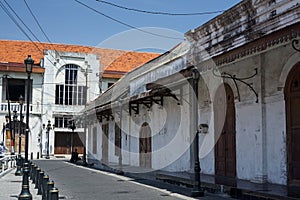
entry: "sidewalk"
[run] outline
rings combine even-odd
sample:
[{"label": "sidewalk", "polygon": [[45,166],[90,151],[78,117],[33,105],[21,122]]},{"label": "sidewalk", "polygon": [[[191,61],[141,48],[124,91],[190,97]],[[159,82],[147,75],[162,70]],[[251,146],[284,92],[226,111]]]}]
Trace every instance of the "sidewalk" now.
[{"label": "sidewalk", "polygon": [[[2,176],[0,176],[0,199],[6,200],[11,199],[12,199],[16,200],[21,192],[22,182],[22,176],[15,176],[14,174],[16,170],[16,168],[14,168],[9,170],[8,171],[8,172]],[[39,200],[43,198],[39,195],[37,195],[37,189],[34,189],[35,184],[32,184],[32,181],[29,181],[30,192],[32,195],[32,199],[35,200]]]},{"label": "sidewalk", "polygon": [[[214,193],[222,193],[227,194],[234,198],[241,199],[249,199],[253,200],[257,199],[262,200],[299,200],[300,198],[288,197],[287,192],[286,186],[266,183],[267,184],[260,184],[242,180],[236,179],[232,179],[221,177],[216,177],[211,175],[207,175],[201,174],[201,184],[204,189],[209,192]],[[145,169],[138,167],[123,165],[121,172],[118,165],[110,163],[109,166],[98,163],[95,165],[90,167],[101,170],[124,174],[125,176],[137,179],[146,181],[146,180],[167,182],[172,184],[179,185],[186,190],[190,191],[194,184],[193,177],[193,173],[183,172],[168,172],[160,170],[154,171],[149,169]]]}]

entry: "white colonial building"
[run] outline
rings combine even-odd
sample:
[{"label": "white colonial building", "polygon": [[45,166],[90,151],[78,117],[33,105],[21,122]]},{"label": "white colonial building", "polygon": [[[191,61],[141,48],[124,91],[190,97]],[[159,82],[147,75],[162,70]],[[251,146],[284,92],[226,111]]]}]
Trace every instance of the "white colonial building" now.
[{"label": "white colonial building", "polygon": [[[272,0],[266,1],[244,0],[235,6],[201,26],[186,33],[186,40],[168,52],[129,73],[94,101],[85,110],[90,116],[88,139],[89,162],[97,164],[113,164],[137,166],[149,169],[159,169],[169,171],[193,171],[195,154],[199,153],[201,173],[215,176],[261,183],[265,182],[289,186],[289,194],[299,196],[300,178],[299,142],[300,144],[299,129],[300,125],[299,116],[300,57],[299,46],[300,35],[299,0]],[[199,152],[195,152],[193,142],[198,129],[199,133]]]},{"label": "white colonial building", "polygon": [[[14,130],[14,126],[10,127],[12,123],[6,122],[5,116],[8,114],[8,102],[7,91],[9,92],[11,105],[11,112],[16,111],[20,116],[19,96],[27,97],[27,75],[25,71],[24,59],[30,54],[35,63],[31,77],[30,108],[30,115],[29,126],[30,130],[29,141],[29,152],[33,154],[35,159],[38,155],[70,154],[73,149],[77,148],[79,153],[83,153],[86,138],[84,132],[83,124],[78,125],[74,131],[69,128],[69,121],[75,116],[83,114],[80,111],[84,109],[86,104],[92,101],[115,82],[128,71],[140,65],[157,56],[157,54],[116,50],[74,45],[39,43],[20,41],[0,40],[0,71],[2,79],[1,86],[1,99],[0,122],[4,124],[2,135],[8,147],[17,146],[18,139],[14,132],[9,130]],[[135,59],[131,61],[127,61],[125,66],[119,66],[116,60],[123,62],[122,59],[127,59],[127,54],[134,55]],[[24,104],[23,109],[23,115],[25,115],[26,107]],[[8,86],[6,89],[6,78],[6,74],[8,78]],[[47,127],[48,123],[51,128],[48,132]],[[11,142],[15,140],[15,145]]]}]

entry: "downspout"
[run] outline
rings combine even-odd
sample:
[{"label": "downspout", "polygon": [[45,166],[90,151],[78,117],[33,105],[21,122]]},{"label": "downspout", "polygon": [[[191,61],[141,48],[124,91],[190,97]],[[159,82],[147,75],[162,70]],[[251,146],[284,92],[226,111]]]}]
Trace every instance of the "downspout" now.
[{"label": "downspout", "polygon": [[123,115],[122,106],[122,101],[121,99],[119,103],[120,113],[120,121],[119,125],[120,131],[120,153],[118,163],[119,161],[119,174],[123,174],[122,169],[123,171],[122,166],[122,118],[123,120],[122,115]]},{"label": "downspout", "polygon": [[9,126],[11,138],[11,154],[13,155],[15,154],[14,149],[14,135],[12,130],[11,119],[10,101],[9,90],[9,88],[8,75],[5,75],[6,79],[6,95],[8,102],[8,112],[9,122]]},{"label": "downspout", "polygon": [[[42,119],[43,121],[42,117],[44,113],[44,86],[45,88],[44,79],[45,73],[43,73],[42,76],[42,83],[41,98],[41,108],[40,123],[41,125],[43,124]],[[42,155],[43,151],[43,130],[41,126],[40,128],[40,146],[39,144],[40,148],[40,157],[43,158],[43,153]]]},{"label": "downspout", "polygon": [[194,108],[192,109],[193,113],[193,117],[191,120],[191,125],[193,132],[194,130],[195,137],[193,142],[194,154],[194,161],[195,159],[194,166],[194,186],[192,192],[192,196],[195,197],[199,197],[204,196],[204,192],[201,188],[200,175],[201,168],[200,170],[199,151],[199,141],[198,122],[198,84],[200,76],[200,74],[197,68],[195,67],[191,69],[192,75],[192,86],[193,90],[192,97]]}]

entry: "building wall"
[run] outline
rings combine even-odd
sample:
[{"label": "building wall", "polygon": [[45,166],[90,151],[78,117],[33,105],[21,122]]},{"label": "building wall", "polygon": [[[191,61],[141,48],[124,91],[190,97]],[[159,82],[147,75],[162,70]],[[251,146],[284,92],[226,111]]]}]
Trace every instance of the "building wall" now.
[{"label": "building wall", "polygon": [[[165,62],[168,54],[161,56],[158,62],[150,62],[135,71],[145,71],[139,74],[129,73],[130,96],[139,95],[147,93],[146,84],[169,78],[169,84],[173,84],[172,74],[191,66],[196,67],[200,73],[199,88],[198,112],[199,116],[198,123],[208,125],[208,133],[200,133],[199,142],[199,154],[202,174],[215,174],[215,147],[224,124],[225,114],[221,120],[213,110],[222,108],[217,107],[216,98],[217,89],[225,83],[229,85],[233,91],[234,97],[236,140],[236,178],[261,183],[267,182],[287,185],[286,116],[284,94],[285,82],[289,72],[296,63],[300,61],[300,53],[293,49],[291,40],[295,38],[299,39],[299,21],[298,11],[300,7],[298,1],[257,1],[245,0],[234,7],[195,30],[190,31],[186,35],[190,42],[190,50],[185,57],[185,53],[179,54]],[[127,139],[123,139],[124,163],[135,166],[139,166],[139,132],[144,121],[149,124],[152,135],[152,168],[170,171],[189,171],[193,165],[193,153],[191,142],[195,133],[193,121],[193,93],[190,88],[184,88],[183,100],[179,106],[175,100],[169,97],[164,99],[164,106],[153,105],[150,109],[140,105],[140,113],[124,117],[122,123],[128,132]],[[181,157],[173,158],[178,151],[183,153]],[[117,162],[116,157],[112,156],[110,162]],[[290,28],[284,28],[294,23]],[[222,111],[226,113],[226,108]]]},{"label": "building wall", "polygon": [[[258,74],[245,82],[252,84],[251,85],[258,94],[258,101],[256,104],[256,97],[249,87],[239,81],[237,84],[240,96],[238,96],[237,90],[231,79],[225,78],[224,82],[228,83],[234,91],[235,97],[236,121],[236,160],[237,178],[259,182],[267,181],[273,183],[282,184],[286,184],[287,180],[286,137],[286,126],[285,111],[284,90],[285,80],[289,71],[296,63],[300,61],[298,52],[291,48],[291,41],[263,52],[257,53],[247,57],[225,65],[218,67],[221,73],[223,72],[240,77],[249,77],[255,73],[255,67],[258,71]],[[207,135],[200,135],[200,143],[211,134],[217,134],[214,124],[209,122],[212,120],[212,112],[213,100],[209,98],[207,90],[213,91],[213,89],[207,89],[207,86],[200,86],[199,94],[204,94],[199,98],[200,112],[200,122],[210,123],[209,132]],[[214,154],[214,148],[201,160],[202,173],[214,174]],[[201,84],[205,84],[204,80]],[[200,158],[202,157],[200,152]]]},{"label": "building wall", "polygon": [[[87,84],[88,88],[87,95],[87,102],[88,102],[94,99],[100,94],[99,85],[99,79],[97,76],[99,69],[99,59],[96,55],[83,53],[61,52],[57,53],[56,51],[48,50],[45,55],[44,62],[44,66],[46,70],[44,78],[43,109],[43,113],[45,113],[42,118],[42,123],[46,124],[49,119],[53,125],[55,117],[63,116],[67,116],[71,117],[75,115],[81,115],[80,111],[84,109],[84,105],[61,105],[55,104],[55,96],[56,84],[65,84],[65,79],[64,66],[67,64],[74,64],[79,66],[78,72],[77,85],[86,86],[86,78],[82,70],[86,70],[88,66],[91,70],[88,74],[88,79]],[[61,128],[50,131],[50,154],[54,154],[54,143],[55,131],[71,132],[71,130],[66,128]],[[44,130],[43,136],[43,141],[46,142],[47,140],[46,130]],[[43,146],[43,152],[46,152],[46,146]],[[83,129],[77,129],[77,131],[83,132]],[[87,141],[83,141],[84,144]]]},{"label": "building wall", "polygon": [[[42,109],[42,92],[43,78],[43,74],[36,74],[32,73],[31,75],[32,85],[32,89],[31,93],[32,99],[32,103],[29,105],[32,105],[32,111],[30,112],[29,127],[31,128],[29,136],[29,153],[33,152],[35,156],[39,148],[39,138],[41,126],[40,121],[41,121]],[[6,72],[8,73],[1,72],[1,76],[8,74],[9,78],[16,79],[23,79],[27,82],[27,74],[25,73],[13,72]],[[5,115],[9,114],[8,113],[8,110],[3,107],[3,109],[1,108],[0,116],[0,120],[1,124],[6,123],[5,119]],[[19,103],[11,103],[11,111],[15,110],[15,108],[18,112],[17,111],[18,116],[18,120],[20,120]],[[26,104],[27,96],[24,96],[24,98],[23,115],[26,116],[25,108]],[[0,90],[5,92],[5,88],[3,88],[2,81],[1,81]],[[4,102],[2,101],[1,105],[6,106],[7,106],[7,101]],[[0,96],[1,100],[4,94],[5,97],[5,95],[6,94],[1,92],[1,98]],[[24,117],[24,123],[26,123],[26,117]],[[13,116],[13,112],[11,112],[11,117]],[[25,91],[27,91],[27,87],[26,86]],[[13,92],[15,91],[11,91],[9,92]],[[16,140],[18,139],[17,137]]]}]

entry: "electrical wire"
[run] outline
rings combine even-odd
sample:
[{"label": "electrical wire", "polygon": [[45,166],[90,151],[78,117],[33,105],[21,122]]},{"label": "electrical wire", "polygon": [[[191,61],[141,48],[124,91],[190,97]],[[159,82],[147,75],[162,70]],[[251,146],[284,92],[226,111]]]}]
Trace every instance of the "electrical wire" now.
[{"label": "electrical wire", "polygon": [[39,28],[47,40],[51,45],[53,45],[50,40],[49,38],[41,26],[38,20],[34,14],[33,13],[31,9],[26,1],[27,0],[24,0],[24,2],[32,17],[33,17]]},{"label": "electrical wire", "polygon": [[131,8],[119,5],[109,2],[101,0],[96,0],[97,2],[105,4],[122,9],[136,12],[149,14],[160,15],[177,16],[193,16],[204,15],[215,14],[220,13],[225,11],[226,10],[212,11],[203,12],[187,13],[173,13],[167,12],[155,11],[139,10],[141,9]]},{"label": "electrical wire", "polygon": [[[59,52],[56,50],[53,44],[46,33],[43,29],[37,18],[34,14],[32,10],[28,4],[26,0],[24,0],[24,2],[31,15],[34,19],[39,28],[40,29],[44,36],[53,48],[56,53],[60,56]],[[66,64],[67,64],[64,60],[62,61]],[[52,54],[51,56],[53,57]]]},{"label": "electrical wire", "polygon": [[0,5],[3,10],[14,23],[25,36],[32,42],[39,51],[42,51],[38,46],[25,31],[17,21],[14,17],[5,6],[1,1],[0,4]]},{"label": "electrical wire", "polygon": [[[39,51],[43,53],[43,51],[32,39],[21,26],[17,21],[15,18],[5,6],[1,1],[1,7],[4,11],[10,18],[21,31],[35,46]],[[15,11],[9,4],[6,0],[3,1],[7,4],[7,5],[9,8],[15,15],[19,20],[38,42],[38,43],[42,45],[42,43],[37,37],[30,29],[25,23],[19,16]],[[48,58],[47,58],[49,61],[50,62],[54,65],[54,63]]]},{"label": "electrical wire", "polygon": [[131,25],[127,23],[121,21],[105,14],[97,10],[82,2],[78,0],[74,0],[74,1],[91,10],[109,19],[125,26],[139,31],[145,33],[155,36],[169,39],[179,40],[183,40],[183,38],[175,37],[168,36],[154,33],[152,32],[146,31]]}]

